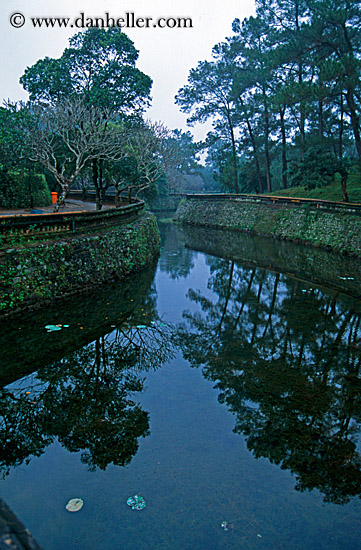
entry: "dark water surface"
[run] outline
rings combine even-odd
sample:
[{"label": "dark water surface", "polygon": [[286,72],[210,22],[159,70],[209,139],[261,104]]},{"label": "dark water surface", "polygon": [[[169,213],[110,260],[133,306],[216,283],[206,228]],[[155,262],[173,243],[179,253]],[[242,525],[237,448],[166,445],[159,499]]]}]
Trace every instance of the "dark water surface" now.
[{"label": "dark water surface", "polygon": [[[361,466],[360,447],[361,393],[360,262],[308,248],[227,233],[162,226],[163,248],[159,263],[126,284],[103,288],[92,295],[7,324],[0,332],[0,474],[0,494],[46,550],[119,550],[306,549],[359,549],[361,545]],[[127,504],[127,498],[139,494],[147,501],[144,510],[132,510]],[[79,512],[69,513],[64,507],[71,498],[81,498],[85,504]],[[70,325],[48,333],[44,326],[48,325]]]}]

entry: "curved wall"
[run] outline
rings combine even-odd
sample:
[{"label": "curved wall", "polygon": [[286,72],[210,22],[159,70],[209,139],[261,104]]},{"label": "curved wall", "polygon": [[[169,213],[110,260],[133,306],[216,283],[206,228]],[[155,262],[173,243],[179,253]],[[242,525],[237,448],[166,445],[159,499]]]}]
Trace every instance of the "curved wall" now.
[{"label": "curved wall", "polygon": [[95,234],[76,235],[70,238],[60,237],[60,239],[14,248],[9,248],[2,251],[0,257],[0,318],[7,314],[24,308],[44,305],[47,301],[90,290],[104,283],[123,279],[139,271],[154,261],[160,251],[160,243],[158,227],[154,216],[147,214],[132,223],[120,226],[113,226]]}]

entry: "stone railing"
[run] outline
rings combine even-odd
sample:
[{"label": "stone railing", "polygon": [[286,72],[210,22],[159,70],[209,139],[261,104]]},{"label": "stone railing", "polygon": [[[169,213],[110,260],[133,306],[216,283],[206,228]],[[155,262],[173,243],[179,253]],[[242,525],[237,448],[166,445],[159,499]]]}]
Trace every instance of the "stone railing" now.
[{"label": "stone railing", "polygon": [[327,211],[342,212],[349,214],[361,215],[361,204],[355,203],[348,203],[324,200],[316,199],[293,198],[280,196],[248,194],[219,194],[214,193],[210,194],[186,194],[185,196],[187,200],[213,201],[235,201],[257,203],[273,206],[291,207],[306,206],[313,208]]},{"label": "stone railing", "polygon": [[110,225],[120,225],[136,219],[144,213],[145,209],[145,205],[143,201],[138,201],[122,207],[98,211],[78,211],[62,213],[30,214],[26,215],[0,216],[0,237],[6,243],[9,239],[18,237],[27,238],[33,238],[50,236],[55,234],[74,233],[89,230],[98,229]]}]

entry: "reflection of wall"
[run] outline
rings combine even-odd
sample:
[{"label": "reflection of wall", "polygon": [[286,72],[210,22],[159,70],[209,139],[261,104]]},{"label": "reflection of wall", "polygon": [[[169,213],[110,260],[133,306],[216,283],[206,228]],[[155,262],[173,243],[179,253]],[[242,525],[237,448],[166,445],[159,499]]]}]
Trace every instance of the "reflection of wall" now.
[{"label": "reflection of wall", "polygon": [[136,222],[93,235],[79,236],[65,240],[48,241],[42,244],[6,250],[0,258],[2,277],[0,291],[0,315],[21,306],[27,305],[42,304],[44,300],[62,297],[96,287],[103,283],[125,278],[149,265],[159,253],[159,234],[156,222],[153,216],[145,216]]},{"label": "reflection of wall", "polygon": [[177,221],[187,224],[244,231],[271,237],[299,242],[361,256],[361,221],[360,217],[339,213],[329,213],[316,210],[311,210],[306,207],[299,207],[294,209],[280,208],[274,208],[260,204],[256,204],[227,201],[219,201],[215,200],[204,201],[188,200],[180,204],[175,217]]},{"label": "reflection of wall", "polygon": [[324,285],[335,290],[344,292],[356,298],[361,298],[361,289],[359,283],[361,279],[361,266],[359,260],[320,249],[313,249],[292,243],[283,241],[283,242],[258,236],[251,236],[246,234],[208,228],[195,228],[186,225],[179,229],[183,235],[187,247],[223,258],[231,259],[252,267],[261,267],[274,271],[288,274],[318,285]]},{"label": "reflection of wall", "polygon": [[[17,379],[54,361],[60,360],[65,354],[69,354],[98,338],[114,330],[114,326],[120,326],[131,317],[136,324],[147,319],[144,314],[152,319],[155,315],[154,298],[152,292],[152,282],[154,277],[155,265],[149,267],[130,280],[112,285],[104,286],[84,296],[75,296],[69,301],[60,302],[41,310],[34,317],[27,313],[14,320],[1,323],[0,338],[0,386],[4,386]],[[49,324],[68,324],[69,327],[53,333],[47,333],[45,326]]]},{"label": "reflection of wall", "polygon": [[0,498],[0,531],[2,534],[2,538],[5,546],[14,550],[41,550],[41,548],[29,532],[19,520],[5,502]]}]

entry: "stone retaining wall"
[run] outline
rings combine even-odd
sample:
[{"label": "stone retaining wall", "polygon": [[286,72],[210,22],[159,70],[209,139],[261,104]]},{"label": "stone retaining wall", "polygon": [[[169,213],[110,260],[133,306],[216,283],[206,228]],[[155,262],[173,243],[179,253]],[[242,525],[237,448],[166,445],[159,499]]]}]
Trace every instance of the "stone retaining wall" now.
[{"label": "stone retaining wall", "polygon": [[154,215],[146,215],[134,222],[120,227],[114,226],[96,234],[77,235],[71,238],[62,239],[2,250],[0,256],[0,318],[6,314],[28,307],[40,306],[50,300],[64,297],[96,287],[104,283],[125,278],[142,269],[158,256],[160,248],[159,232]]},{"label": "stone retaining wall", "polygon": [[349,214],[324,212],[309,208],[305,206],[295,208],[275,207],[259,204],[245,203],[234,201],[220,201],[214,200],[200,201],[189,199],[180,204],[174,218],[178,223],[242,231],[274,238],[293,241],[329,249],[361,257],[361,218]]}]

